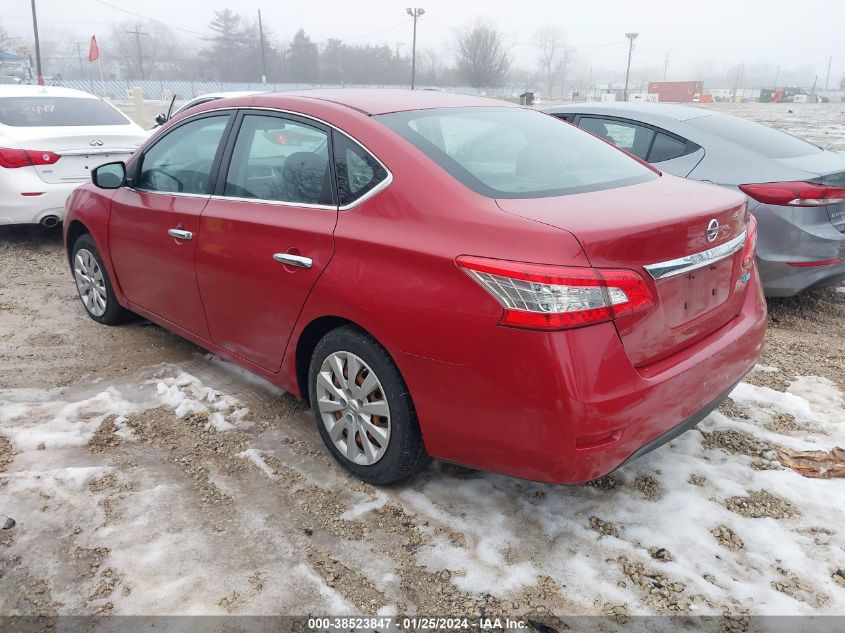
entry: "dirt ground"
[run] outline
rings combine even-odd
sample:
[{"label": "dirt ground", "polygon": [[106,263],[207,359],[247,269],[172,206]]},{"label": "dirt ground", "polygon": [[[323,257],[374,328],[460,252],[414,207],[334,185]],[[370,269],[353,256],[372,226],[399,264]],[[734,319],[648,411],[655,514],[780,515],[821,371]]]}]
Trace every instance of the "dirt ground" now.
[{"label": "dirt ground", "polygon": [[622,619],[632,614],[845,613],[845,540],[842,504],[843,480],[809,480],[779,466],[770,453],[775,446],[829,448],[843,441],[845,374],[845,288],[829,289],[771,303],[765,355],[732,399],[694,431],[596,483],[573,487],[544,486],[437,463],[409,484],[379,490],[344,475],[325,452],[312,417],[301,402],[143,320],[108,329],[88,319],[77,297],[57,230],[0,227],[0,514],[16,519],[16,527],[0,532],[0,614],[21,614],[505,614],[544,617],[598,613]]}]

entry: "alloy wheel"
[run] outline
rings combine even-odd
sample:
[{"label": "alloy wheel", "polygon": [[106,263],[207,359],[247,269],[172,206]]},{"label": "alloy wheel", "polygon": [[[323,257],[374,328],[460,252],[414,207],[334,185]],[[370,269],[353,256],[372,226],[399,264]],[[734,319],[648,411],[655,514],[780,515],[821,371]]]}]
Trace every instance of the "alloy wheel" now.
[{"label": "alloy wheel", "polygon": [[103,272],[95,256],[88,249],[82,248],[76,252],[73,269],[76,283],[81,298],[88,312],[97,317],[102,317],[107,307],[107,292]]},{"label": "alloy wheel", "polygon": [[347,351],[339,351],[331,354],[323,361],[316,382],[317,405],[321,419],[331,440],[340,453],[353,463],[366,466],[373,465],[383,457],[390,439],[391,421],[389,406],[380,381],[369,365],[357,355]]}]

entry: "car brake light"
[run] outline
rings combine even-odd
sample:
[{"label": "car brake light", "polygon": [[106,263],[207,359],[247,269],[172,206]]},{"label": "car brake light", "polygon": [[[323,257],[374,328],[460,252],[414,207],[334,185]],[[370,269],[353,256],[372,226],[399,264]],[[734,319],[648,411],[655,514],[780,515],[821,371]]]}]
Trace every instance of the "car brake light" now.
[{"label": "car brake light", "polygon": [[634,271],[554,266],[507,261],[480,257],[462,256],[456,260],[459,267],[499,302],[505,310],[500,323],[512,326],[545,329],[563,329],[604,322],[646,309],[655,304],[643,278]]},{"label": "car brake light", "polygon": [[793,262],[787,262],[787,265],[791,267],[817,267],[837,264],[842,263],[842,258],[831,258],[831,259],[811,261]]},{"label": "car brake light", "polygon": [[845,201],[845,188],[832,187],[815,183],[801,182],[781,182],[779,183],[765,183],[740,185],[739,189],[755,200],[768,204],[787,206],[822,206]]},{"label": "car brake light", "polygon": [[55,153],[48,151],[29,150],[9,148],[0,148],[0,167],[7,168],[17,168],[35,165],[48,165],[56,163],[61,157]]},{"label": "car brake light", "polygon": [[755,258],[756,250],[757,228],[757,220],[753,215],[749,214],[749,220],[747,229],[745,245],[744,244],[742,259],[742,265],[743,269],[750,270]]}]

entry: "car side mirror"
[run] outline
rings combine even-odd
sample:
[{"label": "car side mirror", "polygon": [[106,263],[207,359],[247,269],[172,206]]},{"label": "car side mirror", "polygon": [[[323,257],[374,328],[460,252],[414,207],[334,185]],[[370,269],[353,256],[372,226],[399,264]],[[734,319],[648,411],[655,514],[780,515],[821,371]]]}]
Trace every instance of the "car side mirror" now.
[{"label": "car side mirror", "polygon": [[126,180],[126,167],[124,163],[119,161],[119,162],[106,163],[97,167],[91,171],[92,181],[94,185],[102,189],[117,189],[123,186]]},{"label": "car side mirror", "polygon": [[159,126],[164,124],[168,120],[166,115],[162,113],[160,113],[155,117],[155,121]]}]

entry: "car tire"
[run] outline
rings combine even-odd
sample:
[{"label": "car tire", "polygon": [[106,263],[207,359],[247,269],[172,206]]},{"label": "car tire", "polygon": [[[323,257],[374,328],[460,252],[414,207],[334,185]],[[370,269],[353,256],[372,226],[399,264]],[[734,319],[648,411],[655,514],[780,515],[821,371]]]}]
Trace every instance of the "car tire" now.
[{"label": "car tire", "polygon": [[425,450],[416,414],[409,391],[396,365],[385,348],[361,329],[350,325],[331,330],[317,344],[311,358],[308,377],[310,400],[320,434],[332,456],[348,471],[365,482],[376,485],[393,484],[409,478],[424,468],[430,459]]},{"label": "car tire", "polygon": [[103,265],[101,256],[90,234],[84,234],[75,241],[72,248],[71,267],[79,295],[85,309],[89,316],[97,322],[106,325],[118,325],[130,319],[133,314],[120,305],[115,294],[106,269]]}]

